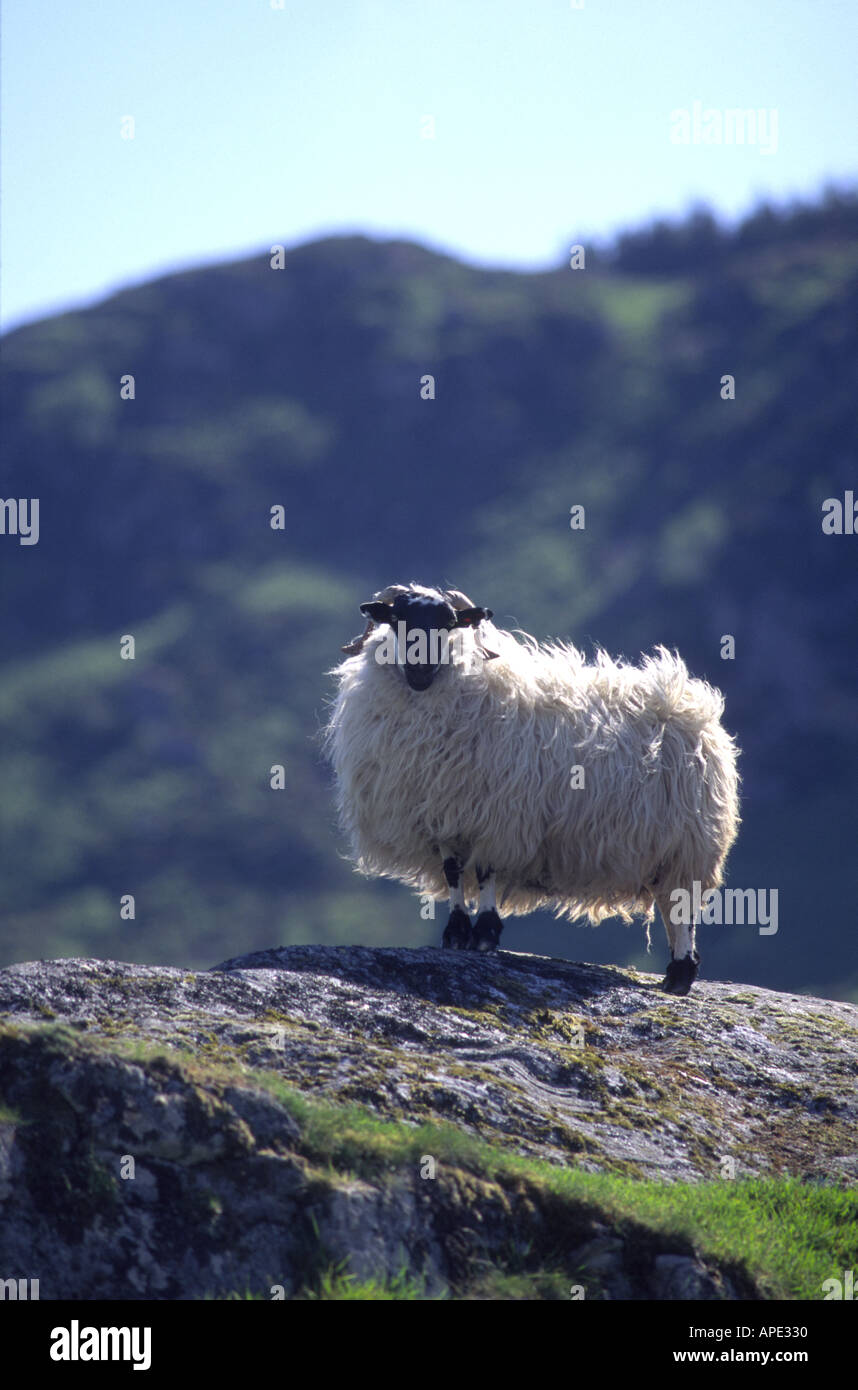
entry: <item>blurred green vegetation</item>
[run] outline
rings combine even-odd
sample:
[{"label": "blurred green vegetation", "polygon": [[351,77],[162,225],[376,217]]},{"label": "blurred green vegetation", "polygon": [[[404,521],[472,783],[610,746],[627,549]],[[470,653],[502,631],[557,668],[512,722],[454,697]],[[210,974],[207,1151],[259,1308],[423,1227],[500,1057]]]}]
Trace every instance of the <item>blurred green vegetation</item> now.
[{"label": "blurred green vegetation", "polygon": [[[279,274],[261,257],[163,279],[6,336],[2,372],[4,497],[40,497],[40,543],[26,548],[3,536],[0,804],[3,961],[79,953],[200,966],[272,943],[308,940],[423,945],[442,931],[398,885],[355,879],[345,858],[318,738],[339,647],[361,627],[358,603],[384,584],[411,579],[461,586],[503,624],[635,656],[659,642],[680,648],[692,670],[725,690],[728,726],[742,747],[744,825],[729,868],[732,884],[780,891],[778,936],[763,939],[750,928],[710,928],[703,942],[705,975],[846,997],[858,993],[858,970],[849,908],[856,891],[858,740],[858,538],[821,534],[821,502],[857,486],[854,366],[858,347],[858,197],[831,193],[811,207],[764,208],[731,231],[704,214],[634,232],[588,254],[588,269],[525,274],[474,269],[415,245],[344,236],[296,248]],[[591,933],[540,916],[510,921],[504,941],[510,948],[661,967],[664,948],[644,957],[641,931],[610,923]],[[736,636],[736,661],[720,660],[722,634]],[[121,635],[135,636],[136,660],[119,660]],[[586,530],[570,530],[570,507],[586,506]],[[120,921],[119,898],[135,895],[135,920]],[[272,765],[285,765],[286,790],[270,789]],[[135,399],[120,400],[119,378],[134,374]],[[719,394],[724,373],[736,377],[735,401]],[[419,397],[424,374],[435,376],[435,400]],[[270,508],[285,507],[285,530],[270,528]]]}]

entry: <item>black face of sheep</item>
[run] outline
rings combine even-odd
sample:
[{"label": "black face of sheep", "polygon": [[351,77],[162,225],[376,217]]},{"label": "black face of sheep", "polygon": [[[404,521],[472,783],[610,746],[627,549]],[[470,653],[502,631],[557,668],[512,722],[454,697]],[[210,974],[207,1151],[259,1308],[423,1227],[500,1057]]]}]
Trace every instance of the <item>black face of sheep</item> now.
[{"label": "black face of sheep", "polygon": [[392,604],[374,600],[360,605],[360,613],[377,624],[388,624],[392,630],[390,645],[379,647],[377,661],[387,660],[400,666],[410,688],[418,692],[427,690],[442,666],[449,663],[449,633],[458,627],[474,626],[484,619],[491,617],[491,611],[480,606],[457,610],[445,601],[406,595],[398,595]]}]

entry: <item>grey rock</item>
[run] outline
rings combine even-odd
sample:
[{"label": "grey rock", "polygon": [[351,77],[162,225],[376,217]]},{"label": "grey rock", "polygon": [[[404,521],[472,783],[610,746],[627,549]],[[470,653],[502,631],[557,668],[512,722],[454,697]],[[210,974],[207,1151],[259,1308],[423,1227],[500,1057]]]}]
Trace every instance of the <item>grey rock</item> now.
[{"label": "grey rock", "polygon": [[[480,1298],[488,1271],[557,1250],[558,1211],[535,1180],[432,1153],[438,1121],[494,1152],[587,1170],[674,1182],[773,1173],[848,1186],[858,1183],[854,1146],[858,1108],[858,1010],[848,1004],[700,981],[686,1000],[663,996],[653,975],[505,952],[492,957],[424,950],[297,946],[237,958],[205,972],[94,960],[32,962],[0,970],[0,1278],[39,1278],[42,1298],[200,1298],[250,1290],[268,1298],[275,1284],[294,1297],[327,1270],[369,1280],[408,1276],[431,1297],[449,1290]],[[753,1297],[711,1264],[665,1240],[633,1258],[627,1240],[582,1211],[562,1235],[563,1266],[597,1299]],[[367,1115],[414,1132],[414,1155],[385,1163],[385,1138],[368,1129]],[[303,1114],[301,1099],[337,1108]]]},{"label": "grey rock", "polygon": [[655,1260],[651,1286],[653,1298],[660,1300],[710,1300],[737,1297],[728,1279],[714,1275],[695,1258],[676,1255],[658,1255]]}]

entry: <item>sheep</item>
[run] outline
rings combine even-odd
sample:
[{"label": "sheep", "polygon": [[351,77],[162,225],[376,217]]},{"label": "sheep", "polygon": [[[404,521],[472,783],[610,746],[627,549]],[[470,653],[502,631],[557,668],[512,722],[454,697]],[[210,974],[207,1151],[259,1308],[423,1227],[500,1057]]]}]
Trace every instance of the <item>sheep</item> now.
[{"label": "sheep", "polygon": [[672,955],[661,988],[674,995],[687,994],[700,969],[693,921],[676,922],[674,890],[717,889],[739,824],[737,748],[720,723],[724,702],[720,691],[690,676],[681,658],[660,646],[634,666],[597,651],[591,665],[571,643],[544,643],[494,627],[491,610],[473,605],[463,593],[411,584],[390,586],[359,606],[367,628],[342,650],[347,656],[331,673],[339,684],[324,734],[337,785],[339,815],[360,873],[397,879],[433,899],[449,895],[449,915],[442,941],[444,948],[496,952],[503,925],[496,904],[496,883],[501,891],[500,908],[517,915],[547,906],[566,919],[644,916],[648,932],[658,905]]}]

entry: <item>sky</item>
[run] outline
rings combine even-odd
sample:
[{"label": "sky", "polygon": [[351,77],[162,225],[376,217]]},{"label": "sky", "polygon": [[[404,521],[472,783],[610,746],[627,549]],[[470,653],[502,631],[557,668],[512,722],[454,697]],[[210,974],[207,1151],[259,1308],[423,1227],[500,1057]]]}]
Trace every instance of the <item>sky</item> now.
[{"label": "sky", "polygon": [[[0,322],[5,330],[177,269],[245,256],[335,233],[409,237],[477,264],[529,268],[558,264],[567,248],[703,203],[731,221],[765,198],[780,202],[858,183],[858,0],[444,0],[20,0],[3,0],[0,70]],[[740,145],[726,115],[731,108],[756,113]]]}]

